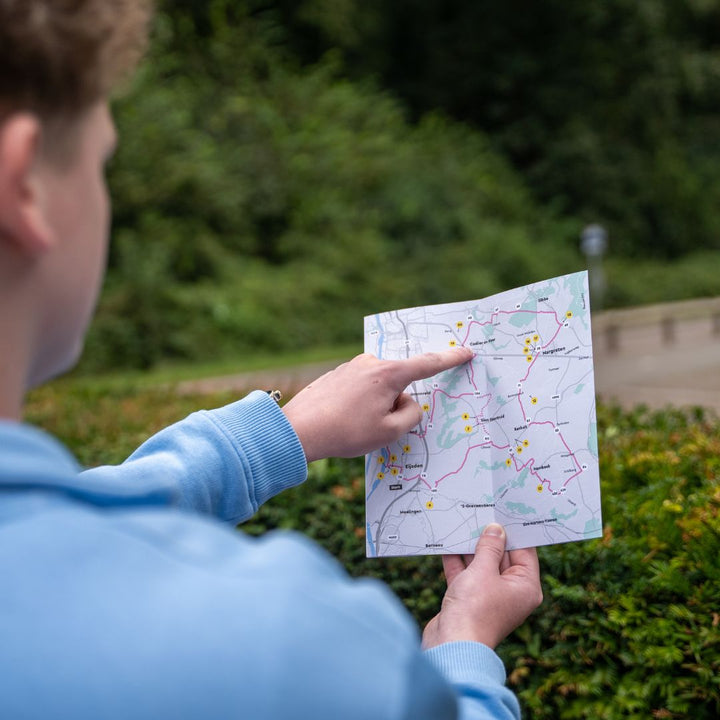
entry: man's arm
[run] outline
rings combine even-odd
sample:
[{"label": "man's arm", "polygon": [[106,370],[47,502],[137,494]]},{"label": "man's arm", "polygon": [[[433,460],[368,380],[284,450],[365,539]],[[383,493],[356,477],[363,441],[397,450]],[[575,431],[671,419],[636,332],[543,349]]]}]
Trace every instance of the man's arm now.
[{"label": "man's arm", "polygon": [[352,457],[374,449],[395,439],[415,426],[421,418],[420,406],[403,390],[412,382],[467,362],[473,355],[470,350],[462,348],[439,353],[429,353],[398,361],[383,361],[368,355],[360,355],[310,384],[281,409],[266,393],[256,391],[244,399],[215,410],[198,412],[152,436],[120,466],[105,466],[86,471],[87,477],[100,482],[139,484],[156,483],[170,487],[180,506],[210,514],[230,522],[238,523],[252,516],[263,503],[283,490],[303,482],[307,475],[307,462],[331,456]]},{"label": "man's arm", "polygon": [[[495,652],[486,646],[479,643],[469,642],[456,642],[435,647],[424,652],[425,657],[440,674],[452,689],[455,695],[456,715],[459,720],[520,720],[521,715],[518,701],[514,693],[505,686],[506,678],[504,665]],[[433,717],[432,715],[419,713],[413,709],[413,714],[408,714],[408,718]]]},{"label": "man's arm", "polygon": [[253,515],[263,503],[283,490],[303,482],[307,475],[307,464],[298,438],[276,402],[264,392],[256,391],[242,399],[216,410],[196,412],[157,433],[146,441],[122,465],[98,467],[85,471],[84,475],[98,483],[131,488],[152,485],[162,486],[180,507],[212,515],[228,522],[237,523]]}]

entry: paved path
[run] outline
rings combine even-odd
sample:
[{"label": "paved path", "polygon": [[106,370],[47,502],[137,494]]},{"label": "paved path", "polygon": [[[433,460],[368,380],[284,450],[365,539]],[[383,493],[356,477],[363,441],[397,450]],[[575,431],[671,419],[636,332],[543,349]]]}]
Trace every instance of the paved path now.
[{"label": "paved path", "polygon": [[[720,414],[720,335],[716,313],[698,317],[686,317],[691,303],[677,303],[671,305],[601,314],[593,321],[596,392],[601,399],[615,401],[628,408],[641,403],[657,410],[667,406],[703,406]],[[179,392],[208,392],[230,390],[240,393],[253,389],[279,389],[289,397],[314,379],[336,366],[338,361],[275,370],[256,372],[182,383],[178,387]],[[670,313],[679,318],[671,327],[659,321]],[[608,333],[608,327],[614,327],[614,331]]]},{"label": "paved path", "polygon": [[296,393],[316,378],[340,364],[342,360],[334,360],[297,366],[290,368],[282,368],[244,373],[198,380],[187,381],[179,383],[176,389],[181,393],[207,393],[229,391],[241,393],[254,389],[272,390],[279,389],[286,396],[290,396]]}]

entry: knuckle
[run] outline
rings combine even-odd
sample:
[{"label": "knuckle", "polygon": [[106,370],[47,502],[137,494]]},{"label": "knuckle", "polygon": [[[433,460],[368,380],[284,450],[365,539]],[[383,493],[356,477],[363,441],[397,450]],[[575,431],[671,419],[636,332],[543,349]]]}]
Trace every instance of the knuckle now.
[{"label": "knuckle", "polygon": [[386,384],[390,382],[394,374],[395,369],[391,361],[379,361],[378,364],[374,370],[378,380]]},{"label": "knuckle", "polygon": [[361,370],[366,368],[374,363],[379,363],[378,359],[369,353],[361,353],[338,366],[338,368],[352,368],[356,370]]},{"label": "knuckle", "polygon": [[504,542],[501,538],[491,537],[484,535],[482,535],[478,543],[478,549],[485,553],[491,554],[497,557],[498,562],[503,558],[504,552]]}]

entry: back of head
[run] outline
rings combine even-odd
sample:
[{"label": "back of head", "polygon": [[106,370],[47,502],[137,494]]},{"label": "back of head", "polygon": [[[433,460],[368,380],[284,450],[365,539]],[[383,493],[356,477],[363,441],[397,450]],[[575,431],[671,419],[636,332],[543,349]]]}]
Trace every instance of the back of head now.
[{"label": "back of head", "polygon": [[151,0],[0,0],[0,117],[19,111],[29,111],[45,119],[76,116],[98,101],[108,97],[112,90],[133,68],[144,47]]},{"label": "back of head", "polygon": [[0,374],[0,417],[20,418],[24,390],[63,371],[75,361],[96,299],[103,270],[110,209],[102,169],[114,146],[114,130],[106,102],[119,82],[128,77],[145,46],[151,0],[0,0],[0,333],[3,343],[3,370]]}]

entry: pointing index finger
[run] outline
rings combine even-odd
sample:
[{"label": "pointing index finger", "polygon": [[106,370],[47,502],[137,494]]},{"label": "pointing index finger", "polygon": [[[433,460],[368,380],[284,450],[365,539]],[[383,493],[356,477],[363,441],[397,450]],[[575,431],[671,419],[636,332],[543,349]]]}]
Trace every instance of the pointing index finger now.
[{"label": "pointing index finger", "polygon": [[461,365],[474,357],[473,351],[465,347],[459,347],[444,351],[423,353],[397,362],[397,373],[398,385],[404,388],[414,381],[430,377],[445,370]]}]

